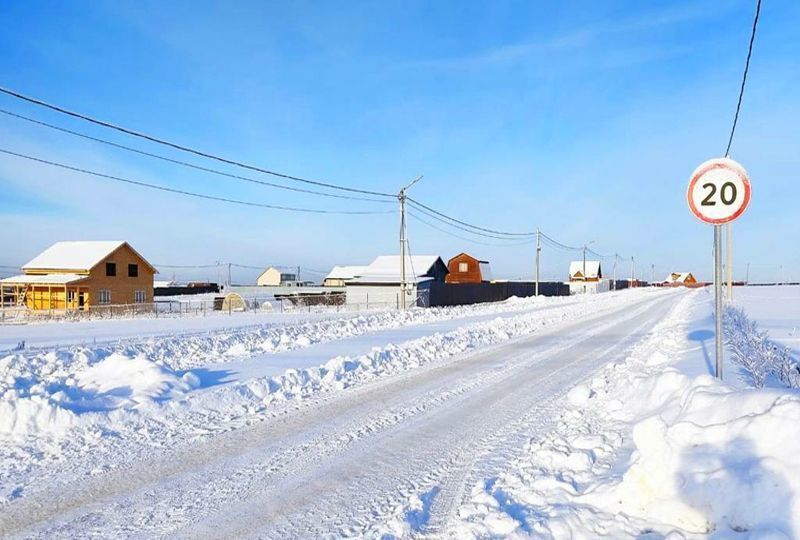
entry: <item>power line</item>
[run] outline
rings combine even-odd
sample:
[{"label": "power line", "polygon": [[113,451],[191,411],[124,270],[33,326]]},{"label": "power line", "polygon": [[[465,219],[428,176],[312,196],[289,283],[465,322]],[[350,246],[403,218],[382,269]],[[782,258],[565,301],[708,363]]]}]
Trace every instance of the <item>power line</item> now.
[{"label": "power line", "polygon": [[130,152],[201,171],[222,176],[289,191],[311,194],[327,197],[354,200],[359,200],[383,203],[394,203],[390,200],[355,196],[340,195],[282,185],[253,178],[229,173],[160,155],[145,151],[65,128],[16,113],[0,108],[0,113],[31,123],[54,130]]},{"label": "power line", "polygon": [[312,209],[266,204],[197,193],[140,181],[97,172],[23,154],[0,148],[0,152],[9,155],[60,168],[115,181],[162,191],[203,199],[255,207],[304,213],[351,215],[393,214],[397,211],[347,211]]},{"label": "power line", "polygon": [[435,230],[453,237],[469,242],[485,246],[508,247],[514,247],[522,245],[527,245],[535,242],[535,240],[527,240],[520,242],[509,243],[505,244],[497,243],[485,242],[465,237],[452,232],[448,231],[433,224],[420,217],[408,209],[408,214],[416,220]]},{"label": "power line", "polygon": [[[441,218],[435,214],[426,210],[421,207],[413,206],[416,211],[423,213],[426,216],[436,220],[450,227],[478,236],[487,238],[512,241],[510,240],[515,240],[515,238],[485,233],[473,230]],[[516,240],[520,240],[517,237]]]},{"label": "power line", "polygon": [[304,178],[277,172],[223,157],[169,141],[101,120],[36,99],[6,88],[0,87],[0,92],[15,98],[85,121],[110,129],[178,150],[246,169],[290,180],[332,189],[385,197],[395,198],[395,195],[386,193],[338,185]]},{"label": "power line", "polygon": [[526,237],[535,236],[537,232],[527,232],[523,233],[515,232],[508,232],[485,228],[462,221],[447,215],[421,203],[410,197],[407,197],[408,201],[412,203],[416,207],[424,209],[436,214],[441,217],[453,222],[476,230],[499,235],[510,236],[521,236]]},{"label": "power line", "polygon": [[746,59],[745,66],[742,78],[738,99],[732,126],[725,153],[726,158],[729,154],[737,125],[747,78],[752,52],[755,37],[761,8],[761,0],[757,0],[756,8]]}]

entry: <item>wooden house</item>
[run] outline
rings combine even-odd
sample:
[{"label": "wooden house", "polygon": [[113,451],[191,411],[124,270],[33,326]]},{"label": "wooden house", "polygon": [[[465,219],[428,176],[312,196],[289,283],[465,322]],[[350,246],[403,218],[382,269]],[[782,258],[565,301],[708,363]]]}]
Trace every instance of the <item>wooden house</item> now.
[{"label": "wooden house", "polygon": [[32,310],[89,310],[92,306],[152,303],[154,290],[154,274],[158,271],[125,241],[67,241],[56,243],[22,267],[23,274],[0,280],[0,298],[9,299],[13,305],[26,307]]},{"label": "wooden house", "polygon": [[599,282],[602,278],[602,271],[600,261],[588,261],[571,261],[569,268],[569,282]]},{"label": "wooden house", "polygon": [[664,284],[669,286],[692,285],[696,284],[697,282],[696,278],[689,272],[673,272],[668,275],[664,281]]},{"label": "wooden house", "polygon": [[447,264],[448,272],[446,279],[446,283],[473,283],[490,282],[492,278],[491,270],[488,261],[483,261],[463,252],[458,255],[450,259]]}]

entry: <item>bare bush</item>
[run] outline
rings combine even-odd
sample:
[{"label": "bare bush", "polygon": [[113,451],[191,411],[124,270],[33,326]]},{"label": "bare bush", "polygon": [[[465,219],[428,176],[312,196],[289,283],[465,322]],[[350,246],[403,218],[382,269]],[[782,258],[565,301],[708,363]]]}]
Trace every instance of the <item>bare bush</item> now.
[{"label": "bare bush", "polygon": [[778,345],[771,341],[767,332],[759,330],[756,322],[749,319],[742,309],[729,306],[725,309],[723,322],[725,342],[731,354],[732,360],[742,371],[744,382],[748,383],[757,388],[762,388],[771,374],[783,384],[790,388],[800,388],[800,371],[797,364],[792,358],[789,349]]}]

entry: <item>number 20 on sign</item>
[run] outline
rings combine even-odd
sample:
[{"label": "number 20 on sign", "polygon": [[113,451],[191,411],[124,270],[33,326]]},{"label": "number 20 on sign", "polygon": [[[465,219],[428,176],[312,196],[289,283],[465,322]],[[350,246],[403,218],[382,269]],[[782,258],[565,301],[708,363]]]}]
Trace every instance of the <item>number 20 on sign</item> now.
[{"label": "number 20 on sign", "polygon": [[746,171],[740,164],[728,158],[715,158],[707,161],[700,165],[692,174],[687,192],[687,197],[689,206],[694,215],[703,222],[715,225],[719,225],[731,222],[743,214],[749,203],[751,194],[750,182]]}]

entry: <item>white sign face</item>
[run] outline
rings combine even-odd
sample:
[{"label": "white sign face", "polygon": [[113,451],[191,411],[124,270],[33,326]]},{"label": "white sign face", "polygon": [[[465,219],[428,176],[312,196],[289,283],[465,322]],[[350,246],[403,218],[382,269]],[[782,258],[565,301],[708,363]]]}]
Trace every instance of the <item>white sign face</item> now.
[{"label": "white sign face", "polygon": [[750,182],[746,171],[740,164],[728,158],[717,158],[706,161],[695,170],[691,177],[687,193],[688,204],[691,210],[697,218],[704,222],[717,225],[730,222],[738,218],[745,210],[749,204],[751,193]]}]

